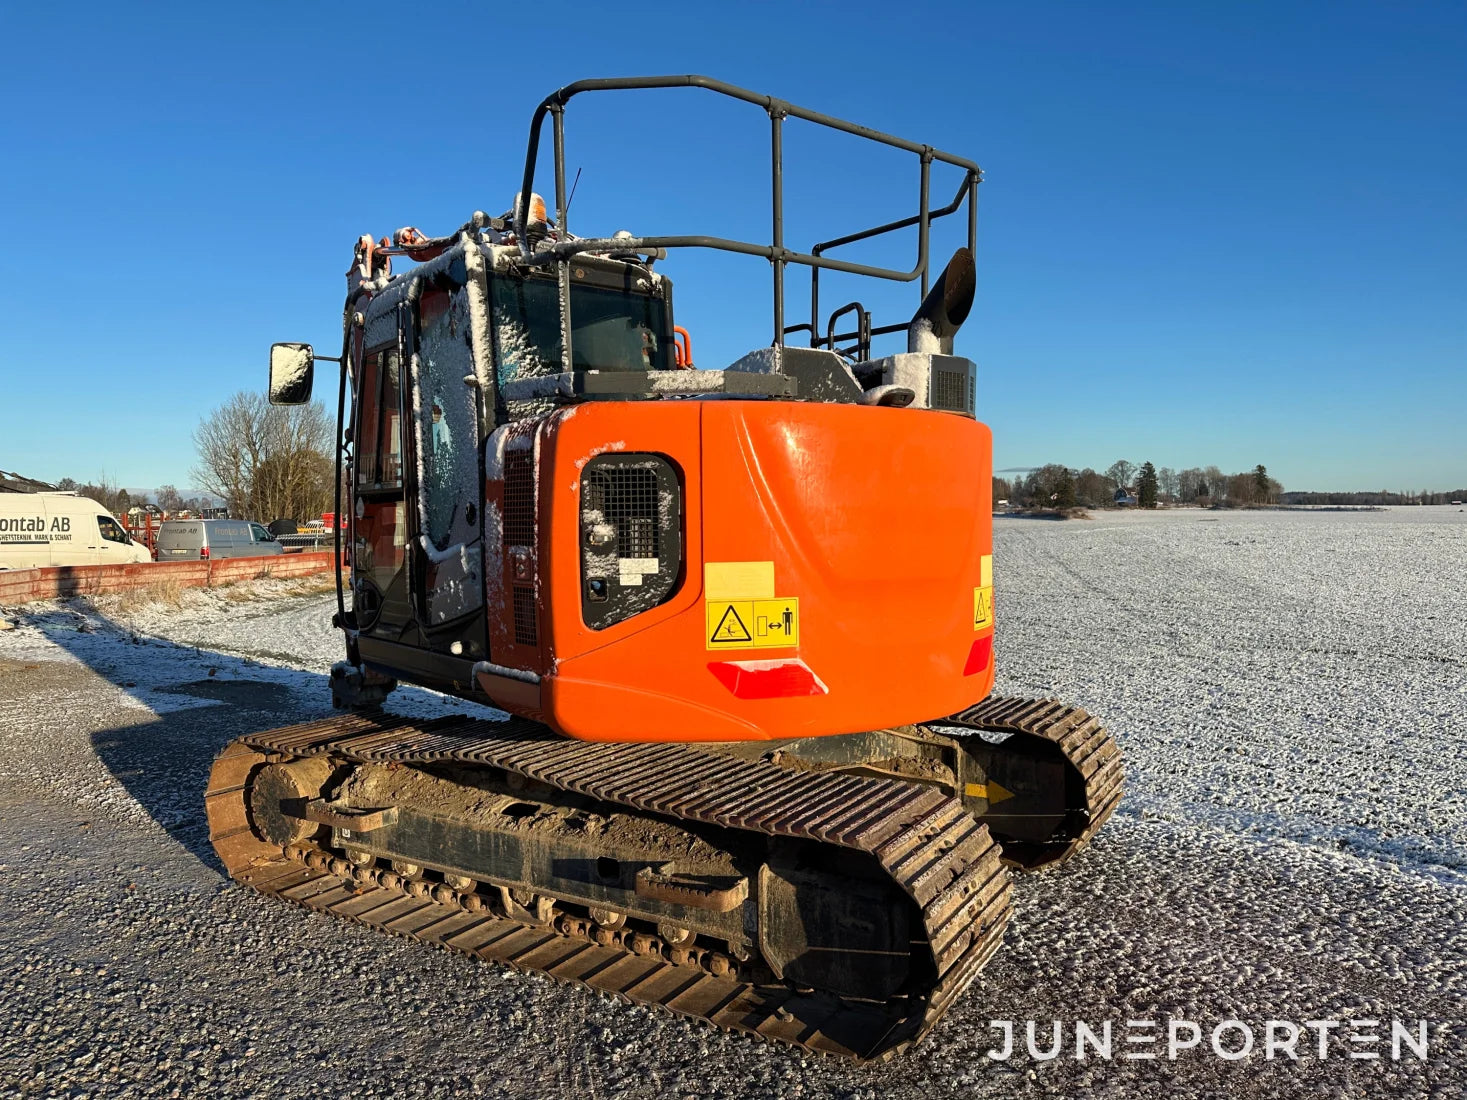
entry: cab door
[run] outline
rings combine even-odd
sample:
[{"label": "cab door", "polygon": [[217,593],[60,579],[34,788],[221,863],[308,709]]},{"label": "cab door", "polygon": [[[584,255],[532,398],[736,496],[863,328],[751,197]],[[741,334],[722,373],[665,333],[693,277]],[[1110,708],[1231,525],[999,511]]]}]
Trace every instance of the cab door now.
[{"label": "cab door", "polygon": [[271,556],[283,553],[283,548],[267,528],[260,524],[251,522],[249,528],[251,539],[251,553],[255,556]]},{"label": "cab door", "polygon": [[406,569],[406,549],[409,535],[405,493],[402,421],[403,349],[399,325],[402,309],[396,309],[366,326],[365,349],[360,353],[354,375],[354,406],[352,480],[353,509],[351,553],[353,608],[359,630],[368,635],[399,642],[415,622]]},{"label": "cab door", "polygon": [[97,531],[97,560],[102,564],[116,564],[131,563],[134,558],[131,540],[119,522],[109,514],[99,513],[90,519],[90,523]]},{"label": "cab door", "polygon": [[422,626],[432,650],[464,657],[487,656],[486,626],[484,621],[483,508],[479,390],[477,386],[469,288],[446,276],[427,284],[409,305],[413,353],[410,358],[411,432],[416,502],[411,549],[414,560],[413,577]]}]

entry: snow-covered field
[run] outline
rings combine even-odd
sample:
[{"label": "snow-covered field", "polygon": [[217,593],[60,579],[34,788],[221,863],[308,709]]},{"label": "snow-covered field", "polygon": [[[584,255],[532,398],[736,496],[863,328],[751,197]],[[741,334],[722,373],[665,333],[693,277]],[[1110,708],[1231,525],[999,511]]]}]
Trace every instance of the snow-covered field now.
[{"label": "snow-covered field", "polygon": [[[328,713],[325,671],[341,650],[329,626],[332,596],[237,600],[229,591],[185,593],[183,605],[132,612],[61,602],[5,612],[0,646],[0,1095],[324,1095],[1040,1097],[1467,1096],[1467,512],[1436,507],[1365,513],[1101,514],[1089,521],[996,521],[1000,691],[1057,695],[1101,713],[1123,742],[1130,780],[1126,802],[1089,853],[1059,871],[1019,880],[1006,947],[931,1037],[893,1065],[865,1069],[818,1060],[528,976],[501,971],[280,906],[227,884],[209,847],[199,800],[211,755],[236,733]],[[1127,1060],[1127,1020],[1194,1020],[1205,1027],[1240,1019],[1259,1033],[1253,1054],[1230,1062],[1201,1047],[1157,1060]],[[1263,1057],[1265,1021],[1342,1020],[1323,1059],[1306,1030],[1296,1060]],[[1429,1021],[1429,1058],[1389,1059],[1389,1020]],[[1073,1021],[1116,1031],[1113,1059],[1074,1058]],[[1039,1020],[1041,1051],[1056,1020],[1071,1034],[1061,1057],[1043,1062],[1023,1050],[1023,1021]],[[1348,1020],[1382,1020],[1383,1059],[1350,1059]],[[1006,1062],[992,1059],[996,1020],[1020,1021],[1020,1050]],[[394,709],[463,710],[424,692],[399,692]]]}]

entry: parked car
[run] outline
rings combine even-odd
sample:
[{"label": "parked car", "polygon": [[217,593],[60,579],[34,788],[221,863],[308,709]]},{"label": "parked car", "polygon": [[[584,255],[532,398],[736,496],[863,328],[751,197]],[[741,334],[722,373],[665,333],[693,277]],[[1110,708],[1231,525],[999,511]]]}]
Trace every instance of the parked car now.
[{"label": "parked car", "polygon": [[151,562],[148,549],[128,535],[125,529],[101,504],[71,492],[47,492],[39,493],[0,493],[0,570],[53,566],[70,566]]},{"label": "parked car", "polygon": [[159,561],[198,560],[216,560],[239,557],[275,556],[284,552],[282,546],[263,525],[249,521],[220,519],[166,520],[160,526],[157,541],[157,557]]}]

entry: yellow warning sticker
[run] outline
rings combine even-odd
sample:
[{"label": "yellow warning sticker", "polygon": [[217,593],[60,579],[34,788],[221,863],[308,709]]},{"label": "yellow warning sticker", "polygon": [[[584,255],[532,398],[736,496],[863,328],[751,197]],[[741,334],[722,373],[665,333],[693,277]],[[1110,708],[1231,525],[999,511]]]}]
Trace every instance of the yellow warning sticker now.
[{"label": "yellow warning sticker", "polygon": [[974,589],[973,621],[975,630],[980,630],[992,626],[994,622],[993,605],[993,591],[991,586],[981,586]]},{"label": "yellow warning sticker", "polygon": [[746,600],[773,598],[775,591],[773,561],[732,562],[710,562],[704,564],[705,598],[712,600]]},{"label": "yellow warning sticker", "polygon": [[799,644],[799,601],[794,597],[752,600],[708,600],[705,605],[706,615],[706,647],[711,650],[793,646]]},{"label": "yellow warning sticker", "polygon": [[991,554],[981,556],[980,571],[980,586],[987,588],[992,587],[993,583],[992,575],[993,563],[993,559]]}]

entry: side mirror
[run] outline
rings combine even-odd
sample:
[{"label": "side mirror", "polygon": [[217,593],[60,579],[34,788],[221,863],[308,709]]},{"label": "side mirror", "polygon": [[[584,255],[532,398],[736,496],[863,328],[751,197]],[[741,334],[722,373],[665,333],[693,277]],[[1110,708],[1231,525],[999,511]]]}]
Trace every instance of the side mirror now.
[{"label": "side mirror", "polygon": [[276,343],[271,346],[270,363],[269,404],[274,405],[299,405],[307,403],[310,399],[313,379],[314,355],[312,345],[300,343]]}]

